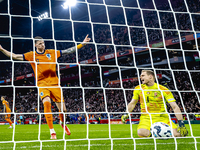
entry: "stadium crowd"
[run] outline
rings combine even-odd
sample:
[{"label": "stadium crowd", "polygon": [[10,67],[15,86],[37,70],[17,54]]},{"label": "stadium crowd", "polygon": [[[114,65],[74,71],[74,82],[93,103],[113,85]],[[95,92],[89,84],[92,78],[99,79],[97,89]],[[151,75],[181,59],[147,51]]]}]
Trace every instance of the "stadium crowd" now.
[{"label": "stadium crowd", "polygon": [[4,80],[12,78],[12,64],[7,62],[1,62],[0,65],[1,65],[0,74],[0,80]]},{"label": "stadium crowd", "polygon": [[[136,26],[142,26],[142,21],[140,12],[136,10],[132,9],[128,9],[126,12],[127,15],[128,23],[131,27],[128,28],[123,26],[111,26],[111,28],[106,25],[93,24],[94,32],[94,40],[97,44],[97,50],[99,58],[103,53],[112,53],[113,51],[111,46],[98,46],[98,43],[105,43],[112,44],[111,36],[111,29],[113,35],[113,43],[117,45],[127,45],[131,44],[134,46],[147,46],[147,41],[146,33],[145,29],[141,27]],[[167,12],[158,12],[161,20],[161,27],[164,29],[176,29],[175,20],[174,18],[175,16],[177,21],[177,26],[179,30],[192,30],[189,15],[185,13],[178,13],[174,16],[173,13]],[[157,42],[163,41],[162,38],[161,30],[159,30],[158,17],[157,13],[154,11],[143,11],[145,27],[148,27],[147,31],[148,39],[150,44]],[[90,44],[78,51],[78,61],[81,61],[91,59],[96,59],[96,51],[94,45]],[[65,57],[59,58],[59,62],[72,63],[76,63],[76,54],[74,53],[66,56]],[[178,11],[185,12],[186,8],[181,0],[177,2],[173,3],[172,7],[174,11]],[[176,31],[164,30],[164,36],[165,40],[174,38],[178,38],[178,34]],[[195,12],[199,12],[200,10],[199,6],[194,6],[192,2],[187,0],[187,2],[191,11]],[[57,47],[57,49],[64,49],[73,46],[73,44],[67,43],[60,43]],[[181,36],[185,36],[185,34],[193,34],[190,32],[181,32]],[[123,16],[120,15],[114,22],[118,20],[124,20]],[[194,24],[197,24],[198,16],[194,16]],[[91,33],[91,29],[87,25],[84,29]],[[158,3],[157,7],[161,10],[160,6],[166,3]],[[79,42],[83,35],[79,34],[78,38]],[[131,39],[129,41],[128,31],[130,31],[130,35]],[[195,28],[199,28],[196,25]],[[155,29],[149,29],[153,27]],[[163,6],[166,8],[168,6]],[[197,1],[193,0],[192,1]]]},{"label": "stadium crowd", "polygon": [[[125,99],[128,103],[131,101],[133,93],[132,89],[137,85],[138,85],[138,81],[132,81],[128,80],[123,82],[123,87],[129,89],[125,91],[126,99],[124,96],[124,91],[116,89],[105,89],[105,97],[102,89],[84,89],[85,98],[83,98],[83,93],[82,89],[71,89],[69,88],[63,89],[63,93],[64,99],[66,104],[67,112],[83,112],[85,107],[86,112],[104,112],[104,114],[106,110],[109,112],[125,112],[126,106]],[[200,104],[197,96],[195,92],[183,92],[187,90],[193,90],[188,76],[186,72],[176,72],[175,75],[177,88],[181,91],[181,95],[177,92],[172,92],[182,112],[186,111],[188,113],[200,113]],[[28,91],[23,92],[23,89],[19,89],[16,93],[15,100],[15,104],[14,108],[16,113],[24,112],[29,113],[33,112],[37,112],[38,105],[37,94],[37,89],[32,89]],[[68,114],[70,122],[76,123],[80,121],[78,119],[81,115]],[[132,117],[139,118],[140,107],[139,102],[133,111],[135,114],[132,115]],[[24,119],[29,118],[36,118],[37,115],[27,114],[23,115]],[[8,94],[7,98],[10,103],[11,109],[13,105],[12,96]],[[55,103],[52,102],[52,112],[58,112],[58,110]],[[114,88],[119,88],[121,84],[110,84],[109,87]],[[42,114],[43,110],[43,106],[40,100],[39,110]],[[168,112],[173,114],[171,107],[168,107]],[[108,115],[102,115],[102,119],[107,117]],[[58,115],[54,115],[55,121],[58,117]],[[42,116],[42,122],[46,122]],[[196,85],[198,90],[199,90],[200,86]],[[1,113],[3,108],[1,104]],[[200,75],[198,72],[196,76]],[[171,85],[168,83],[167,87]],[[113,117],[116,115],[114,114],[111,116]]]},{"label": "stadium crowd", "polygon": [[[127,19],[129,27],[111,25],[111,29],[109,25],[98,25],[94,24],[94,41],[97,45],[91,44],[87,45],[78,51],[78,62],[91,59],[96,60],[96,51],[99,57],[110,53],[114,53],[114,46],[105,44],[107,44],[141,46],[147,46],[147,39],[146,35],[148,35],[148,44],[178,37],[177,32],[168,30],[164,32],[164,36],[162,36],[156,11],[143,11],[145,29],[143,27],[140,11],[133,9],[126,9]],[[81,75],[92,75],[86,78],[82,78],[82,87],[99,87],[99,89],[84,89],[84,95],[82,89],[78,88],[80,87],[79,80],[77,80],[68,84],[69,80],[60,84],[67,89],[63,89],[63,94],[67,110],[67,112],[76,112],[76,114],[71,114],[66,116],[66,120],[71,123],[75,123],[85,121],[85,116],[83,113],[77,114],[77,112],[82,112],[85,110],[86,112],[126,112],[126,104],[130,102],[132,98],[133,92],[132,90],[125,90],[125,98],[124,95],[124,91],[117,89],[106,89],[104,96],[104,91],[100,88],[101,84],[99,72],[100,72],[98,67],[89,67],[89,69],[83,68],[81,70]],[[169,83],[167,84],[171,90],[177,88],[181,94],[173,92],[175,98],[182,112],[186,111],[188,113],[200,113],[200,105],[197,94],[191,90],[200,91],[200,87],[198,83],[200,82],[200,72],[191,72],[192,83],[191,83],[189,74],[185,71],[173,71],[176,85]],[[38,102],[38,97],[37,90],[30,90],[23,94],[19,89],[15,96],[14,112],[18,113],[23,112],[30,113],[37,112],[39,107],[39,112],[43,113],[43,106],[40,99],[39,105]],[[190,18],[188,13],[176,13],[175,16],[170,12],[158,12],[161,20],[161,27],[164,29],[176,29],[175,21],[174,17],[176,17],[177,23],[178,30],[192,30]],[[29,64],[25,63],[15,63],[14,68],[14,75],[15,77],[32,73],[32,71]],[[11,64],[2,64],[0,71],[0,80],[4,80],[12,78],[12,68]],[[136,55],[136,65],[151,64],[150,54],[140,55]],[[58,63],[76,63],[76,52],[59,58]],[[190,12],[200,12],[200,5],[193,5],[200,2],[196,0],[187,0]],[[103,81],[103,86],[107,88],[121,88],[120,83],[114,84],[108,82],[113,80],[106,76]],[[78,70],[70,72],[65,71],[61,72],[61,79],[71,78],[79,76]],[[182,2],[180,1],[171,4],[174,11],[186,12],[186,8]],[[126,80],[128,81],[123,81],[123,89],[132,89],[139,84],[138,81]],[[166,0],[162,4],[157,0],[156,5],[159,10],[171,10]],[[65,49],[74,46],[74,43],[61,42],[56,45],[58,49]],[[166,55],[160,55],[157,53],[153,53],[153,63],[166,59]],[[113,24],[117,23],[120,24],[125,24],[123,16],[121,15],[110,22]],[[133,114],[132,117],[139,118],[140,107],[139,102],[134,109],[133,112],[139,114]],[[194,27],[199,32],[200,28],[196,25],[200,23],[198,16],[192,15],[194,19]],[[11,94],[6,95],[11,107],[11,111],[13,108],[13,95]],[[28,114],[23,115],[24,119],[29,118],[37,118],[37,114]],[[82,31],[75,36],[78,37],[77,41],[81,41],[85,36]],[[52,103],[52,112],[58,112],[58,110],[55,103]],[[134,77],[134,74],[128,74],[121,78],[129,78]],[[171,67],[173,69],[179,69],[180,64],[176,64]],[[169,52],[169,58],[174,58],[174,51]],[[177,52],[175,57],[182,56],[182,52]],[[59,119],[58,115],[54,115],[55,123]],[[127,60],[128,65],[133,64],[133,59],[130,58],[131,62]],[[49,49],[54,47],[53,43],[49,43]],[[172,109],[168,106],[168,112],[173,113]],[[3,112],[3,106],[0,104],[0,112]],[[85,30],[89,32],[90,27],[87,25]],[[107,114],[103,113],[102,118],[107,118]],[[68,88],[71,86],[77,87],[78,89]],[[184,33],[180,36],[185,36],[185,34],[193,34],[191,33]],[[113,41],[111,38],[111,31],[112,29]],[[116,80],[119,80],[119,76],[115,76]],[[99,42],[106,45],[98,45]],[[43,121],[41,122],[45,122],[44,117],[42,115]],[[0,120],[1,122],[3,120],[1,115]],[[129,39],[129,30],[131,39]],[[113,114],[111,118],[115,116]],[[166,38],[162,40],[163,37]]]}]

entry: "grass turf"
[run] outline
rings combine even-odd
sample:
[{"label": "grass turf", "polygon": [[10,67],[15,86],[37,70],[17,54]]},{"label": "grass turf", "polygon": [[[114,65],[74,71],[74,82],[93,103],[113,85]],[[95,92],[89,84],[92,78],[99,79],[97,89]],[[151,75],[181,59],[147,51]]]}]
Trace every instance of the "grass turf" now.
[{"label": "grass turf", "polygon": [[[192,128],[193,134],[196,138],[192,138],[189,130],[189,135],[187,138],[179,139],[173,140],[175,139],[162,140],[150,138],[148,139],[119,139],[122,138],[131,138],[130,125],[110,125],[111,131],[109,134],[109,125],[105,124],[92,124],[88,125],[88,129],[89,131],[87,135],[87,125],[82,125],[78,124],[76,125],[67,125],[70,129],[72,134],[69,136],[63,134],[63,130],[60,125],[54,125],[54,128],[57,134],[57,140],[50,140],[50,136],[49,129],[47,125],[41,125],[40,134],[39,133],[39,125],[17,125],[15,129],[15,134],[13,134],[13,129],[8,129],[9,125],[0,125],[0,132],[1,133],[0,140],[0,150],[10,150],[14,149],[19,150],[39,150],[41,145],[43,150],[61,150],[65,148],[68,150],[88,150],[88,148],[92,150],[110,150],[112,146],[114,150],[122,150],[134,149],[135,146],[137,150],[155,150],[155,148],[159,150],[174,150],[177,142],[177,150],[195,150],[195,139],[196,141],[196,149],[200,150],[200,124],[192,124]],[[137,125],[132,125],[133,138],[138,138],[137,133]],[[63,138],[68,139],[71,141],[64,141]],[[12,142],[13,136],[16,144]],[[188,131],[190,126],[186,125]],[[110,140],[109,137],[113,138],[115,139]],[[41,141],[37,141],[39,137]],[[1,142],[6,141],[6,144]],[[90,139],[88,142],[87,137]]]}]

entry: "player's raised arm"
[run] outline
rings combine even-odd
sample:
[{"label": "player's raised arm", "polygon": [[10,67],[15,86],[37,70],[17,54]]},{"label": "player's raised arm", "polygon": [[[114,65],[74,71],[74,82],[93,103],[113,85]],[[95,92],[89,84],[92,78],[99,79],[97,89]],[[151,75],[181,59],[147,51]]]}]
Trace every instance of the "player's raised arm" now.
[{"label": "player's raised arm", "polygon": [[[21,54],[16,54],[12,53],[12,59],[17,60],[23,61],[23,55]],[[11,52],[10,52],[5,49],[0,45],[0,51],[8,57],[11,57]]]},{"label": "player's raised arm", "polygon": [[[69,48],[65,50],[62,50],[62,54],[64,55],[74,53],[76,50],[76,46]],[[86,45],[86,43],[90,41],[92,39],[87,37],[90,35],[87,35],[81,44],[77,45],[77,49],[79,49]]]}]

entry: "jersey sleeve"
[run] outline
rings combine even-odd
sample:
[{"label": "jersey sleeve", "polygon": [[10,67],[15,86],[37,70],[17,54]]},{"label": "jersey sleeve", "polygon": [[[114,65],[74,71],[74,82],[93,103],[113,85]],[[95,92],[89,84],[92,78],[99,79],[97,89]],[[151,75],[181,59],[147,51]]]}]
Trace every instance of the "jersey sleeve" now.
[{"label": "jersey sleeve", "polygon": [[61,50],[57,50],[57,58],[61,57],[62,55],[62,51]]},{"label": "jersey sleeve", "polygon": [[31,51],[32,52],[28,52],[23,54],[23,59],[26,61],[33,61],[33,52]]},{"label": "jersey sleeve", "polygon": [[165,99],[168,103],[173,102],[175,102],[176,101],[173,95],[169,89],[165,87],[162,89],[165,90],[161,92],[163,92],[163,95]]},{"label": "jersey sleeve", "polygon": [[133,92],[133,96],[132,99],[139,100],[139,96],[140,90],[137,90],[141,87],[137,86],[137,88],[136,86]]}]

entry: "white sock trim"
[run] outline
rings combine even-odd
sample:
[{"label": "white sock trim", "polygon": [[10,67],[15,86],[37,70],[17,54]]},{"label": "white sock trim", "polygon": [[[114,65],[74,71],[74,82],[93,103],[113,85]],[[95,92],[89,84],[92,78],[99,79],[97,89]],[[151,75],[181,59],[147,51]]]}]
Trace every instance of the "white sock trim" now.
[{"label": "white sock trim", "polygon": [[55,133],[56,133],[54,129],[55,128],[51,129],[50,130],[50,134]]}]

